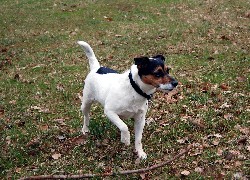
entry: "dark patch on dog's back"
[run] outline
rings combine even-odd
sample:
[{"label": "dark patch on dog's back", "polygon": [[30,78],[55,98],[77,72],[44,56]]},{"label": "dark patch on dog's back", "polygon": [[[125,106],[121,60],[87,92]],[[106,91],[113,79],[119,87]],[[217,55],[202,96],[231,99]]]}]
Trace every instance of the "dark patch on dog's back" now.
[{"label": "dark patch on dog's back", "polygon": [[118,72],[112,69],[105,67],[100,67],[97,71],[96,73],[101,74],[105,74],[114,73],[118,73]]}]

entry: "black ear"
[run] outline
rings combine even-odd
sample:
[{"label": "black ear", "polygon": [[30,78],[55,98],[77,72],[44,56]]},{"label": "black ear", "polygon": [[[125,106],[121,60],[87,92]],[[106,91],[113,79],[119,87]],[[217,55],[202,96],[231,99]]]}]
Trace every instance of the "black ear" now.
[{"label": "black ear", "polygon": [[165,57],[162,55],[157,55],[152,58],[161,59],[163,61],[165,61]]},{"label": "black ear", "polygon": [[140,67],[144,65],[149,63],[149,58],[147,57],[142,56],[144,57],[138,57],[134,58],[135,66],[136,64],[139,68],[140,65]]}]

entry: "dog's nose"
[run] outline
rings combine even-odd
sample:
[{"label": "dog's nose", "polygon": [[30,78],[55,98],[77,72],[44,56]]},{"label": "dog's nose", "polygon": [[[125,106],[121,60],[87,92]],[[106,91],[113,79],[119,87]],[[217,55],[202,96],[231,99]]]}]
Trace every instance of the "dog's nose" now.
[{"label": "dog's nose", "polygon": [[178,81],[174,80],[171,84],[175,87],[178,85]]}]

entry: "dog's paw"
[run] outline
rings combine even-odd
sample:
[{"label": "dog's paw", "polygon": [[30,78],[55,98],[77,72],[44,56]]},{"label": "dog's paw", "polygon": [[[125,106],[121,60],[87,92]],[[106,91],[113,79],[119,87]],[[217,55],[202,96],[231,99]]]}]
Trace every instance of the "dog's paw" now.
[{"label": "dog's paw", "polygon": [[129,144],[130,146],[130,133],[128,132],[124,132],[126,133],[121,133],[121,142],[128,146]]},{"label": "dog's paw", "polygon": [[89,132],[89,131],[88,127],[84,126],[81,131],[82,131],[82,132],[84,135]]},{"label": "dog's paw", "polygon": [[147,154],[142,150],[140,151],[138,151],[138,157],[141,159],[146,159],[147,158]]}]

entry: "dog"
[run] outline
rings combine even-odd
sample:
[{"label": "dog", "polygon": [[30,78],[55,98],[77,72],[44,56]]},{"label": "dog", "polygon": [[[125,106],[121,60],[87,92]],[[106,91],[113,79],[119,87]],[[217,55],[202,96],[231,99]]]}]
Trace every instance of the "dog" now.
[{"label": "dog", "polygon": [[81,109],[84,119],[82,130],[83,135],[89,131],[89,122],[90,120],[89,115],[91,104],[96,101],[100,103],[104,108],[104,113],[112,123],[118,127],[121,132],[121,142],[126,145],[130,145],[130,133],[127,125],[121,120],[130,118],[134,119],[135,143],[135,150],[137,153],[139,158],[146,159],[147,155],[144,151],[142,145],[142,135],[145,123],[145,118],[148,107],[148,102],[151,98],[154,92],[158,89],[168,92],[174,89],[179,84],[174,78],[169,75],[169,69],[164,63],[165,59],[163,55],[157,55],[153,57],[140,57],[134,58],[134,63],[128,71],[120,74],[116,70],[101,66],[89,44],[83,41],[76,42],[83,48],[89,61],[90,71],[86,78],[83,93]]}]

